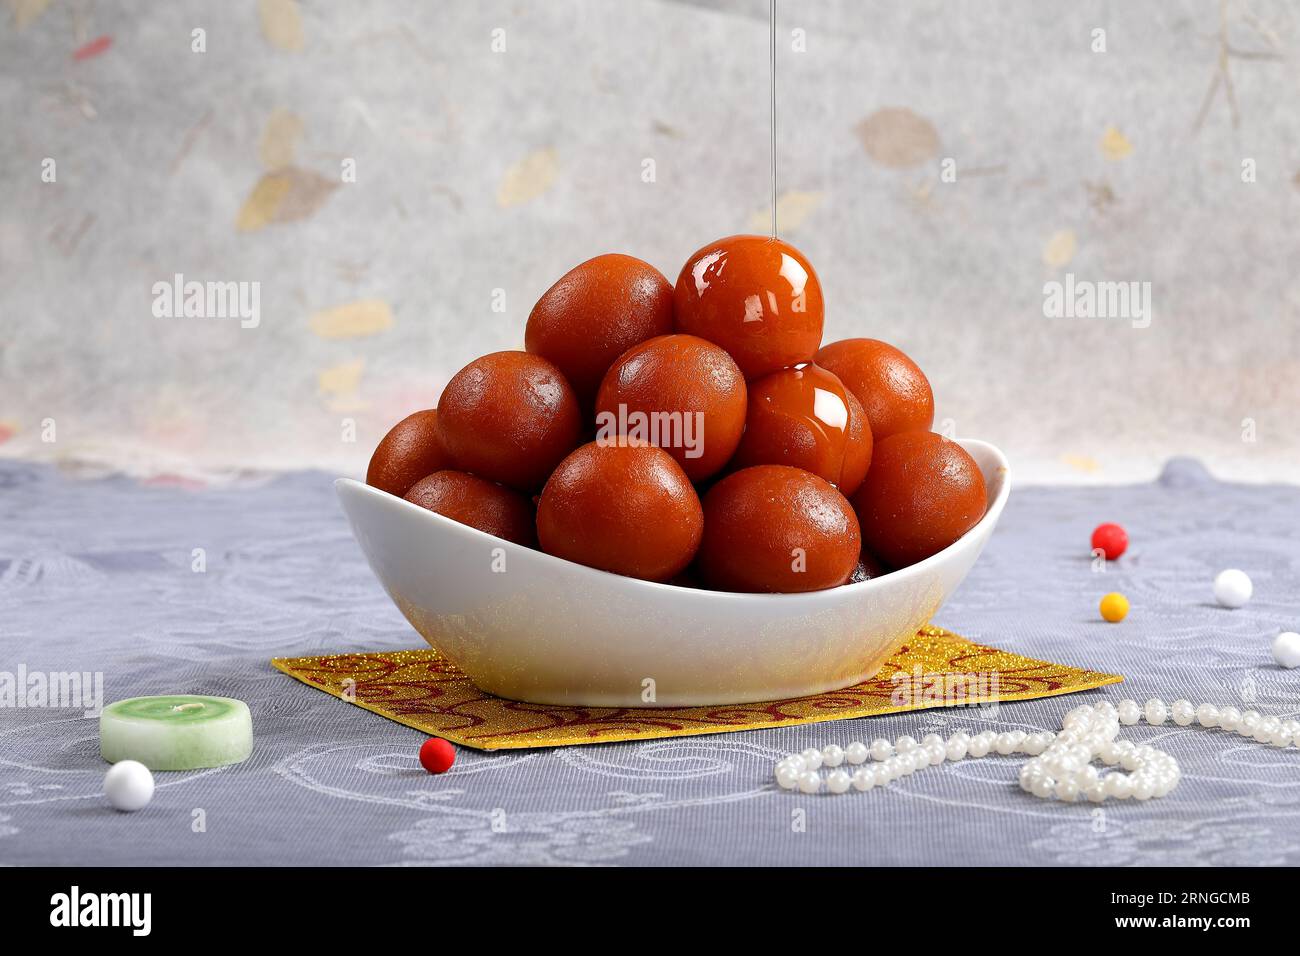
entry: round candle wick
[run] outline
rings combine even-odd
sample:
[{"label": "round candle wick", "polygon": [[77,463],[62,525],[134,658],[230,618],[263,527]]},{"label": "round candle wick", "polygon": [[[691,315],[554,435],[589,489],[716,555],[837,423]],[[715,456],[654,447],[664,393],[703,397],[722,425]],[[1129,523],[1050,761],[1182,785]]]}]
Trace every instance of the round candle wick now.
[{"label": "round candle wick", "polygon": [[205,705],[200,702],[190,702],[180,705],[174,705],[171,709],[176,712],[189,710],[192,709],[202,709]]}]

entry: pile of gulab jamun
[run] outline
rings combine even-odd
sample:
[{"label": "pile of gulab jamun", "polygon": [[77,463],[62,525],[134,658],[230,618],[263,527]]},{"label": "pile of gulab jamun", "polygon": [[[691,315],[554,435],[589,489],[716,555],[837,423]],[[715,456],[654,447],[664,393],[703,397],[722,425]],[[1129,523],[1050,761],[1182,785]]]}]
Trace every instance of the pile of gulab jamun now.
[{"label": "pile of gulab jamun", "polygon": [[435,408],[415,412],[395,425],[375,449],[366,478],[370,485],[488,534],[604,571],[658,582],[739,592],[804,592],[860,582],[921,561],[958,540],[986,511],[986,486],[977,464],[960,445],[930,431],[935,410],[930,384],[918,366],[898,349],[876,339],[854,338],[822,345],[824,306],[818,277],[803,253],[780,239],[742,234],[708,244],[688,258],[674,285],[647,262],[618,253],[599,256],[572,269],[543,294],[528,317],[524,351],[499,351],[472,361],[450,379]]}]

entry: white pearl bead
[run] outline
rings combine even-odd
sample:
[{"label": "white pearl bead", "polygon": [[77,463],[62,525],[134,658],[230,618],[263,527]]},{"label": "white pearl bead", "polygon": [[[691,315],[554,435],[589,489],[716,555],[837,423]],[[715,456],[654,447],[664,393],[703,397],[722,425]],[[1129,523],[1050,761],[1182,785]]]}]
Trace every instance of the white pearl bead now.
[{"label": "white pearl bead", "polygon": [[1126,774],[1118,773],[1112,773],[1104,778],[1108,794],[1119,799],[1128,799],[1132,794],[1132,785],[1130,779]]},{"label": "white pearl bead", "polygon": [[1120,701],[1117,707],[1117,712],[1119,723],[1129,726],[1137,724],[1141,717],[1141,711],[1136,701],[1131,699],[1125,699]]},{"label": "white pearl bead", "polygon": [[893,756],[894,750],[893,744],[889,741],[883,738],[877,738],[871,743],[870,748],[871,756],[875,761],[882,762]]},{"label": "white pearl bead", "polygon": [[861,792],[867,791],[871,789],[875,786],[875,768],[861,768],[853,772],[851,780],[852,786],[857,790]]},{"label": "white pearl bead", "polygon": [[964,758],[967,754],[968,746],[967,741],[963,739],[959,739],[957,735],[953,735],[946,744],[945,749],[945,753],[948,760],[953,761],[958,761]]},{"label": "white pearl bead", "polygon": [[851,784],[851,779],[848,773],[842,770],[836,770],[827,777],[826,784],[831,793],[840,794],[847,792]]},{"label": "white pearl bead", "polygon": [[1242,736],[1247,737],[1251,736],[1262,718],[1258,711],[1252,710],[1248,710],[1243,712],[1237,726],[1237,733]]},{"label": "white pearl bead", "polygon": [[822,756],[821,751],[815,748],[808,748],[800,753],[806,770],[810,771],[814,771],[820,768],[822,764]]},{"label": "white pearl bead", "polygon": [[894,746],[897,753],[901,755],[909,752],[917,748],[918,743],[914,738],[909,735],[902,735],[896,741]]},{"label": "white pearl bead", "polygon": [[1236,707],[1228,706],[1220,710],[1219,726],[1228,731],[1234,731],[1238,729],[1242,715]]},{"label": "white pearl bead", "polygon": [[1072,802],[1077,798],[1079,790],[1078,785],[1072,780],[1066,779],[1057,781],[1054,788],[1054,793],[1058,799],[1068,802]]},{"label": "white pearl bead", "polygon": [[947,757],[946,746],[942,739],[936,737],[936,739],[932,741],[923,748],[925,752],[929,755],[929,765],[936,766],[943,763]]},{"label": "white pearl bead", "polygon": [[844,759],[844,751],[839,745],[831,744],[824,747],[821,752],[824,766],[831,768],[837,767],[841,765]]},{"label": "white pearl bead", "polygon": [[933,743],[944,743],[943,738],[937,734],[932,733],[924,736],[920,741],[920,747],[927,747]]},{"label": "white pearl bead", "polygon": [[126,812],[134,812],[146,806],[152,799],[155,788],[154,778],[148,768],[142,763],[132,760],[121,760],[110,767],[104,778],[104,792],[109,802],[115,809]]},{"label": "white pearl bead", "polygon": [[1236,569],[1226,569],[1218,574],[1214,580],[1213,589],[1214,597],[1219,604],[1227,608],[1236,609],[1245,605],[1251,598],[1253,591],[1253,586],[1250,578],[1243,571]]},{"label": "white pearl bead", "polygon": [[1281,666],[1288,669],[1293,669],[1300,665],[1300,633],[1289,631],[1279,633],[1274,639],[1271,645],[1271,652],[1276,662]]},{"label": "white pearl bead", "polygon": [[1035,797],[1046,798],[1053,794],[1054,788],[1054,782],[1051,778],[1043,776],[1034,780],[1031,791]]},{"label": "white pearl bead", "polygon": [[1204,727],[1209,728],[1216,726],[1219,719],[1219,712],[1217,707],[1207,703],[1203,703],[1196,708],[1196,717],[1199,724]]},{"label": "white pearl bead", "polygon": [[1160,698],[1151,698],[1146,703],[1144,709],[1144,715],[1147,723],[1153,726],[1159,726],[1163,724],[1167,718],[1167,709],[1165,703]]},{"label": "white pearl bead", "polygon": [[1012,753],[1016,747],[1013,739],[1009,733],[1002,733],[997,736],[994,743],[994,748],[999,755],[1008,755]]},{"label": "white pearl bead", "polygon": [[800,791],[806,794],[812,794],[817,792],[821,785],[821,779],[820,775],[812,771],[807,771],[800,775],[798,782]]},{"label": "white pearl bead", "polygon": [[1195,715],[1195,710],[1192,704],[1185,699],[1179,699],[1172,704],[1171,712],[1174,723],[1180,726],[1188,726],[1193,722]]},{"label": "white pearl bead", "polygon": [[971,739],[968,748],[969,753],[972,757],[981,758],[987,755],[990,749],[989,742],[981,735],[977,735]]},{"label": "white pearl bead", "polygon": [[776,773],[776,779],[779,785],[784,789],[794,789],[798,784],[801,772],[789,767],[780,767]]},{"label": "white pearl bead", "polygon": [[870,755],[867,746],[859,741],[853,741],[845,749],[845,758],[850,765],[860,765],[864,763]]},{"label": "white pearl bead", "polygon": [[870,769],[876,786],[885,786],[892,781],[893,777],[885,764],[881,763],[875,765]]}]

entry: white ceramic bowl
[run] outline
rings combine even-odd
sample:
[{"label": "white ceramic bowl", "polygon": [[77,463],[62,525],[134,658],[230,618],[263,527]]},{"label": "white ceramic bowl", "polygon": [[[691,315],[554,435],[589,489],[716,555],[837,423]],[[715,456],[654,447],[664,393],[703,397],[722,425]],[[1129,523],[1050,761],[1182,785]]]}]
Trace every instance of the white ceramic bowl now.
[{"label": "white ceramic bowl", "polygon": [[698,706],[786,699],[843,688],[871,677],[898,645],[927,623],[972,567],[999,519],[1010,490],[1007,461],[994,446],[980,441],[961,440],[985,476],[989,508],[979,523],[953,545],[917,564],[866,582],[802,594],[744,594],[692,589],[653,583],[596,570],[499,539],[351,479],[335,481],[344,511],[374,573],[406,618],[427,642],[463,670],[481,689],[502,697],[538,703],[605,707]]}]

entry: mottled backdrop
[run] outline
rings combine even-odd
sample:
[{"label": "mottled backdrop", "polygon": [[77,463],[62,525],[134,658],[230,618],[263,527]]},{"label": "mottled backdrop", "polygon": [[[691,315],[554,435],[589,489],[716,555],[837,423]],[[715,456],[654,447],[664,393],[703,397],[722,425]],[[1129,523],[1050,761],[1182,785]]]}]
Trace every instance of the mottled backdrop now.
[{"label": "mottled backdrop", "polygon": [[[262,2],[117,4],[70,0],[4,0],[0,31],[0,454],[196,479],[307,465],[356,474],[391,421],[434,400],[451,373],[481,352],[519,346],[531,303],[562,271],[592,255],[617,249],[649,259],[671,277],[693,249],[718,235],[766,228],[770,213],[766,2]],[[1300,365],[1300,10],[1288,2],[799,2],[783,0],[779,30],[781,228],[817,265],[828,299],[827,338],[868,334],[900,344],[929,372],[947,429],[1002,445],[1024,478],[1110,481],[1152,475],[1170,454],[1198,455],[1222,477],[1293,478]],[[1077,280],[1150,282],[1152,320],[1044,317],[1044,283]],[[189,281],[258,284],[258,322],[165,315],[154,288],[179,273]]]}]

